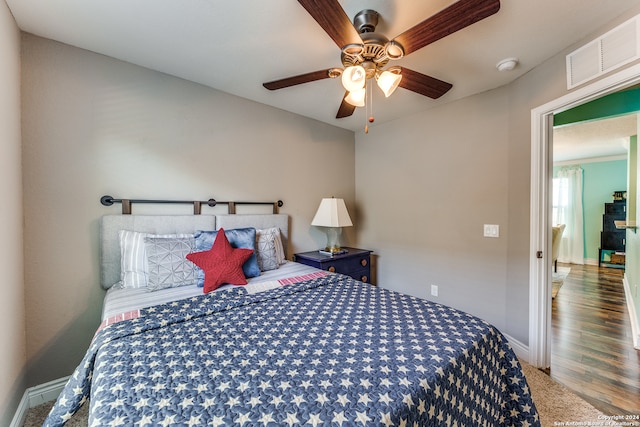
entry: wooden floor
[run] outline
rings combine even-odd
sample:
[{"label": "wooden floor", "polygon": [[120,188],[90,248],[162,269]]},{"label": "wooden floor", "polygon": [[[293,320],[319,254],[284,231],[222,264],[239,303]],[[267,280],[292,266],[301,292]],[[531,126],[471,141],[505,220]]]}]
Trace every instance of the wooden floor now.
[{"label": "wooden floor", "polygon": [[552,304],[552,351],[550,375],[554,379],[579,394],[607,415],[640,414],[640,351],[633,348],[631,326],[626,305],[622,280],[625,270],[612,268],[600,268],[596,266],[570,265],[558,265],[572,268]]}]

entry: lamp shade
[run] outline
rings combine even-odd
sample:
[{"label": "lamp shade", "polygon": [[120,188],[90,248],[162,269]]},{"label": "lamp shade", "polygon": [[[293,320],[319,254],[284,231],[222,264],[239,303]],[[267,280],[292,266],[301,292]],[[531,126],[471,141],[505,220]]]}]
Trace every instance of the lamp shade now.
[{"label": "lamp shade", "polygon": [[365,106],[366,89],[362,88],[355,91],[349,92],[349,94],[345,97],[345,101],[351,105],[357,107],[361,107]]},{"label": "lamp shade", "polygon": [[363,88],[365,84],[366,78],[366,72],[363,67],[358,65],[359,66],[350,66],[345,68],[342,74],[342,83],[344,87],[347,91],[352,92]]},{"label": "lamp shade", "polygon": [[378,85],[385,95],[385,97],[389,97],[395,90],[398,86],[402,78],[402,75],[393,73],[389,71],[385,71],[380,74],[377,80]]},{"label": "lamp shade", "polygon": [[337,198],[323,198],[317,211],[311,223],[313,226],[336,227],[344,227],[353,225],[343,199]]}]

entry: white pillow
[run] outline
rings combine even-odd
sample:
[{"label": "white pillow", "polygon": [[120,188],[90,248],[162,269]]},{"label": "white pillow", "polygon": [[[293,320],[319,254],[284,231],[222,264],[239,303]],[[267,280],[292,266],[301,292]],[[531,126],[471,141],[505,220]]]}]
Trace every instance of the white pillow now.
[{"label": "white pillow", "polygon": [[280,265],[284,264],[286,260],[285,257],[285,253],[281,237],[281,232],[279,228],[273,228],[274,231],[275,229],[275,238],[276,258],[279,265]]},{"label": "white pillow", "polygon": [[148,281],[148,265],[145,244],[145,238],[154,238],[158,237],[173,238],[179,238],[192,237],[194,234],[162,234],[162,235],[124,230],[119,230],[119,236],[121,255],[121,276],[120,287],[127,288],[146,288]]},{"label": "white pillow", "polygon": [[273,227],[275,228],[261,229],[256,229],[256,254],[259,266],[261,271],[275,270],[285,261],[284,252],[279,228]]}]

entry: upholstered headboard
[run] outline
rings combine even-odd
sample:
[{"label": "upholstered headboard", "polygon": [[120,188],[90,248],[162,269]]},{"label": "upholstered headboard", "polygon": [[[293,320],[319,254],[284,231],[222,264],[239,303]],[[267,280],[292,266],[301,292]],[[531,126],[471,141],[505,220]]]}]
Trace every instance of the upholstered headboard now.
[{"label": "upholstered headboard", "polygon": [[232,215],[106,215],[102,217],[100,228],[100,250],[101,286],[105,289],[109,288],[120,280],[121,269],[120,258],[120,247],[118,234],[120,230],[127,230],[158,234],[185,234],[192,233],[198,230],[215,230],[221,227],[227,229],[250,227],[261,228],[279,227],[281,232],[286,256],[288,241],[288,214],[234,214]]},{"label": "upholstered headboard", "polygon": [[286,258],[288,255],[287,251],[288,245],[288,215],[284,214],[232,214],[228,215],[216,215],[216,229],[222,228],[227,229],[253,227],[257,229],[264,229],[274,227],[278,227],[281,231],[282,242]]}]

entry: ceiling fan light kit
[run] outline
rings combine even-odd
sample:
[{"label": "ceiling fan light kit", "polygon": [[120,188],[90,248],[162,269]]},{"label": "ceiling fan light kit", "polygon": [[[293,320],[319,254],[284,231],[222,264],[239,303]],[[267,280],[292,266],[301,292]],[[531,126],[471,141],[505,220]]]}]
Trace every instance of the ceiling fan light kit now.
[{"label": "ceiling fan light kit", "polygon": [[500,8],[500,0],[459,0],[390,40],[385,35],[374,32],[378,23],[379,15],[375,10],[365,9],[356,14],[352,22],[342,8],[338,0],[297,0],[333,40],[341,51],[341,62],[344,68],[330,68],[324,71],[313,72],[265,83],[264,87],[270,90],[275,90],[323,79],[340,77],[346,92],[337,113],[336,118],[350,117],[357,107],[365,106],[367,81],[374,78],[387,98],[399,87],[435,99],[439,98],[451,89],[452,84],[401,66],[386,67],[390,61],[396,61],[413,52],[498,12]]}]

